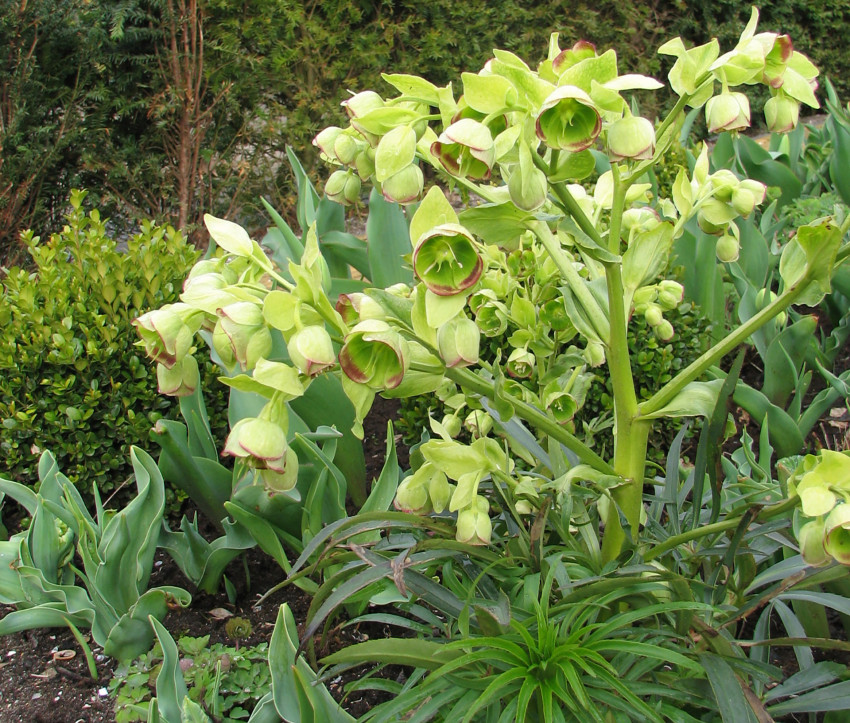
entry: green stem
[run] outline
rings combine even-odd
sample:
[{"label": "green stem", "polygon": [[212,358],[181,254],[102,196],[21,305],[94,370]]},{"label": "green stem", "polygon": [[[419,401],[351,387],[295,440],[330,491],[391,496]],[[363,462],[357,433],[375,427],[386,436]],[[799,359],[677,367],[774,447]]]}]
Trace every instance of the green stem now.
[{"label": "green stem", "polygon": [[[614,470],[626,482],[613,490],[612,495],[617,507],[610,510],[606,524],[602,547],[602,560],[606,562],[618,556],[626,541],[626,533],[620,519],[622,513],[634,539],[636,539],[640,521],[647,443],[651,422],[638,419],[638,408],[627,338],[628,322],[624,302],[625,294],[621,263],[605,264],[606,283],[609,305],[608,314],[610,330],[606,353],[614,401]],[[614,182],[614,191],[609,230],[608,250],[615,255],[619,253],[622,218],[625,202],[626,184],[621,181],[618,166],[614,165],[612,171]]]},{"label": "green stem", "polygon": [[[548,435],[574,453],[581,461],[606,474],[614,474],[614,469],[591,449],[537,408],[522,401],[511,399],[510,403],[518,417],[524,420],[540,431]],[[466,368],[446,368],[445,375],[464,389],[492,400],[495,396],[495,388],[493,382],[488,383]]]},{"label": "green stem", "polygon": [[[578,203],[563,183],[550,184],[551,190],[563,205],[569,214],[583,232],[595,242],[600,245],[604,245],[602,238],[595,226],[583,211]],[[536,166],[548,176],[550,172],[550,167],[542,157],[537,153],[532,153],[532,158]]]},{"label": "green stem", "polygon": [[808,280],[805,276],[795,287],[785,292],[770,304],[724,338],[721,342],[705,352],[651,397],[639,405],[639,414],[644,417],[660,410],[674,398],[685,386],[699,377],[711,366],[742,343],[768,321],[795,302],[808,285]]},{"label": "green stem", "polygon": [[[642,559],[647,562],[658,557],[664,553],[690,541],[736,528],[740,523],[744,515],[742,514],[722,521],[696,528],[668,538],[664,541],[646,552]],[[795,495],[790,498],[774,505],[764,508],[753,518],[753,522],[767,520],[780,515],[795,508],[799,502],[799,497]]]}]

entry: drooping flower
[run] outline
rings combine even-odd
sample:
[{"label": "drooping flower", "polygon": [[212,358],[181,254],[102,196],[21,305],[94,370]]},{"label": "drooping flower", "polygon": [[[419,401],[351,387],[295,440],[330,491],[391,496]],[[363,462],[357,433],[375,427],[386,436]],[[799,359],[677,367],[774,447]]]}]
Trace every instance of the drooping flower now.
[{"label": "drooping flower", "polygon": [[363,320],[356,325],[346,337],[345,342],[339,354],[339,363],[344,374],[354,382],[365,385],[372,389],[392,389],[400,384],[407,369],[409,355],[407,342],[385,322],[377,319]]},{"label": "drooping flower", "polygon": [[420,236],[415,245],[413,256],[413,265],[416,275],[430,291],[439,296],[453,296],[464,292],[476,284],[483,271],[483,261],[478,251],[473,237],[465,228],[457,224],[442,224],[431,229]]}]

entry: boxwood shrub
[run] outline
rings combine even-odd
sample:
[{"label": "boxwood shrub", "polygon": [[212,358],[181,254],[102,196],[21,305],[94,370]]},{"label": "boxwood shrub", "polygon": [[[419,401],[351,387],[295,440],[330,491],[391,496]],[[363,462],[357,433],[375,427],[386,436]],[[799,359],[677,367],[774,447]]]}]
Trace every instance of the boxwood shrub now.
[{"label": "boxwood shrub", "polygon": [[[85,192],[74,191],[65,228],[44,242],[30,230],[21,236],[31,258],[31,266],[5,269],[0,314],[0,475],[27,484],[36,484],[38,455],[47,448],[55,455],[64,473],[77,484],[82,494],[90,499],[93,484],[106,499],[130,474],[128,449],[131,444],[149,446],[149,431],[158,418],[177,415],[177,404],[158,393],[155,371],[136,344],[137,335],[130,322],[145,310],[177,300],[183,280],[199,252],[175,229],[144,222],[139,233],[120,244],[108,236],[108,226],[96,209],[87,214],[83,207]],[[215,418],[225,420],[226,415],[214,413],[226,408],[222,392],[207,400]],[[199,362],[209,382],[213,375],[208,355],[198,351]],[[222,385],[205,384],[208,390]]]}]

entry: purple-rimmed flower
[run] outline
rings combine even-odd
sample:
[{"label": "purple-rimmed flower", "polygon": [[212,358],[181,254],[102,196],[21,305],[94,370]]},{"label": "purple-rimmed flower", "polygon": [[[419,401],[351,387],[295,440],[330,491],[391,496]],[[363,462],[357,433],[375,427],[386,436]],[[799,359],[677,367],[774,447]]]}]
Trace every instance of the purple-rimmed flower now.
[{"label": "purple-rimmed flower", "polygon": [[172,367],[187,355],[192,346],[194,335],[201,327],[204,317],[203,313],[183,303],[174,303],[144,314],[136,319],[132,323],[140,337],[146,353],[152,360],[168,368]]},{"label": "purple-rimmed flower", "polygon": [[418,165],[411,164],[388,178],[381,185],[381,192],[388,201],[404,205],[418,201],[424,186],[424,177]]},{"label": "purple-rimmed flower", "polygon": [[650,120],[639,116],[628,116],[614,122],[609,129],[607,138],[609,158],[613,161],[632,160],[643,160],[652,158],[655,151],[656,139],[654,127]]},{"label": "purple-rimmed flower", "polygon": [[252,302],[244,301],[231,304],[218,310],[219,319],[213,332],[213,346],[226,366],[231,367],[237,362],[243,370],[253,369],[258,359],[267,357],[272,347],[271,333],[265,323],[262,307]]},{"label": "purple-rimmed flower", "polygon": [[706,105],[706,117],[709,133],[716,133],[727,131],[739,131],[749,128],[751,119],[749,99],[745,94],[736,92],[724,92],[709,99]]},{"label": "purple-rimmed flower", "polygon": [[170,368],[162,364],[157,364],[157,378],[159,392],[166,395],[179,397],[190,395],[194,392],[200,381],[198,365],[196,359],[190,354],[188,354]]},{"label": "purple-rimmed flower", "polygon": [[304,327],[293,334],[287,342],[287,349],[291,362],[303,374],[310,377],[316,376],[336,364],[336,359],[331,338],[328,332],[324,326],[312,325]]},{"label": "purple-rimmed flower", "polygon": [[461,118],[445,129],[431,146],[431,153],[438,158],[446,170],[453,175],[470,178],[474,180],[489,180],[495,160],[495,149],[492,135],[487,126],[471,118]]},{"label": "purple-rimmed flower", "polygon": [[442,325],[437,332],[437,344],[441,357],[448,368],[469,366],[478,362],[480,338],[480,330],[474,321],[462,316],[458,316]]},{"label": "purple-rimmed flower", "polygon": [[465,292],[476,284],[482,274],[484,265],[473,237],[465,228],[457,224],[442,224],[431,229],[420,236],[415,245],[413,256],[413,268],[417,276],[430,291],[439,296],[453,296]]},{"label": "purple-rimmed flower", "polygon": [[602,129],[601,117],[588,94],[576,86],[565,85],[557,88],[544,100],[536,119],[536,135],[547,144],[550,148],[576,152],[589,148],[594,144]]},{"label": "purple-rimmed flower", "polygon": [[844,565],[850,565],[850,503],[845,502],[836,505],[826,518],[824,522],[824,546],[827,553],[838,562]]},{"label": "purple-rimmed flower", "polygon": [[232,456],[245,460],[252,468],[257,469],[266,485],[277,491],[284,491],[293,487],[297,479],[298,462],[295,454],[288,445],[285,432],[280,425],[266,419],[258,418],[243,418],[233,426],[222,452],[222,456]]},{"label": "purple-rimmed flower", "polygon": [[346,337],[345,342],[339,354],[339,363],[344,374],[354,382],[365,385],[372,389],[392,389],[400,384],[407,369],[409,355],[407,342],[384,321],[373,319],[362,321],[356,325]]}]

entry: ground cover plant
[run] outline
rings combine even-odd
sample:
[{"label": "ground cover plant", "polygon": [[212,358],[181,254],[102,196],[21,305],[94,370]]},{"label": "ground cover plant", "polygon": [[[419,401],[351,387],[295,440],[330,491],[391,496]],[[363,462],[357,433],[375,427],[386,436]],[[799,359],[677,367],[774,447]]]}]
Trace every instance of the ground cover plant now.
[{"label": "ground cover plant", "polygon": [[[344,101],[350,123],[320,132],[315,142],[333,168],[321,201],[301,170],[297,236],[279,216],[264,249],[236,224],[207,215],[214,251],[191,270],[179,302],[142,315],[135,324],[164,390],[179,396],[184,423],[162,422],[153,433],[162,450],[157,471],[136,452],[139,496],[161,487],[160,474],[183,488],[218,530],[212,543],[202,536],[197,519],[183,518],[179,533],[164,526],[159,540],[187,577],[205,592],[230,588],[225,564],[255,544],[281,567],[281,587],[298,586],[313,597],[300,632],[288,607],[280,607],[268,651],[270,686],[258,696],[249,721],[351,720],[323,684],[359,669],[347,692],[379,691],[390,695],[361,720],[728,721],[840,718],[850,706],[847,668],[828,657],[848,652],[828,613],[849,616],[847,453],[804,449],[805,395],[814,368],[828,385],[816,405],[848,398],[845,378],[829,369],[842,333],[799,351],[797,341],[810,326],[803,307],[842,308],[831,284],[850,252],[845,208],[778,234],[776,210],[793,201],[793,182],[775,164],[732,136],[696,149],[663,197],[651,172],[679,137],[689,108],[704,114],[711,132],[740,132],[751,123],[745,85],[767,87],[766,121],[777,132],[795,127],[801,102],[815,107],[816,68],[783,35],[758,31],[755,11],[734,48],[723,55],[716,40],[692,49],[677,38],[660,49],[675,59],[669,77],[674,109],[655,125],[622,95],[661,90],[656,79],[620,72],[615,54],[582,42],[562,49],[555,34],[536,70],[508,51],[496,50],[483,70],[461,75],[462,94],[413,75],[387,74],[394,98],[363,90]],[[65,484],[64,502],[4,488],[31,504],[34,524],[4,547],[11,562],[0,589],[22,628],[46,609],[55,623],[90,622],[84,611],[68,607],[74,575],[92,595],[99,582],[89,542],[110,536],[139,506],[93,521],[76,508]],[[716,313],[712,343],[690,363],[666,372],[646,395],[638,393],[627,325],[634,316],[661,342],[675,337],[674,315],[685,295],[710,297],[718,285],[735,314]],[[403,471],[389,430],[385,463],[370,491],[363,483],[362,460],[351,456],[376,396],[407,397],[435,391],[455,413],[429,422]],[[143,635],[157,637],[163,654],[153,699],[133,710],[155,721],[205,720],[215,715],[189,694],[177,646],[154,613]],[[219,462],[190,354],[196,337],[205,338],[230,390],[230,432],[222,453],[235,459],[232,471]],[[610,378],[614,449],[592,446],[571,423],[585,403],[589,377],[600,372]],[[729,403],[753,396],[741,379],[745,344],[750,338],[767,371],[759,391],[768,401],[760,426],[736,428]],[[324,655],[315,650],[343,610],[354,626],[379,623],[399,631]],[[372,185],[366,243],[346,232],[340,204],[358,203],[364,182]],[[649,460],[649,433],[662,417],[680,423],[661,464]],[[458,210],[446,199],[445,184],[483,200]],[[693,458],[684,463],[681,449],[690,424],[699,429]],[[771,431],[785,414],[796,426],[801,443]],[[63,593],[65,598],[36,601],[22,582],[34,579],[39,594]],[[79,573],[67,556],[76,537],[86,569]],[[777,648],[793,650],[793,663],[780,668],[770,653]],[[505,339],[490,360],[480,354],[484,342]],[[374,674],[387,665],[405,666],[404,677]],[[115,544],[96,548],[105,567]],[[132,600],[123,619],[137,622]],[[348,516],[346,491],[357,512]]]}]

